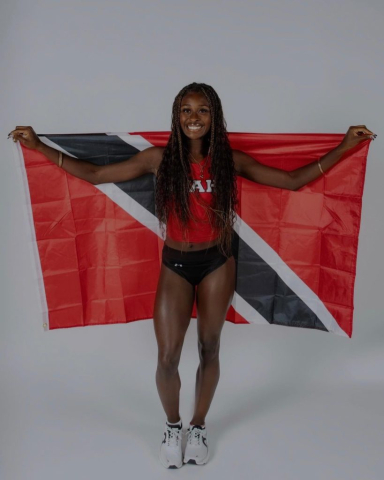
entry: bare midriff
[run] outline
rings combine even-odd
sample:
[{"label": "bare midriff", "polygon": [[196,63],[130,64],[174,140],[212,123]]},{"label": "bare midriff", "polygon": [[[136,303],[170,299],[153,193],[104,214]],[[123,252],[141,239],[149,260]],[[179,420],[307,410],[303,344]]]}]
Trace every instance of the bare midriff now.
[{"label": "bare midriff", "polygon": [[218,239],[217,238],[209,241],[203,242],[184,242],[176,241],[172,239],[167,236],[164,243],[170,247],[178,250],[185,251],[194,251],[206,249],[211,247],[217,244],[218,243]]}]

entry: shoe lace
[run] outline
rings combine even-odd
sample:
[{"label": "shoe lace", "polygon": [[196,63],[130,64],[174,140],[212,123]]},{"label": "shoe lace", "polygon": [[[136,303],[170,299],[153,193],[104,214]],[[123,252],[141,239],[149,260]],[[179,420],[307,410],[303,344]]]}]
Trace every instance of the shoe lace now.
[{"label": "shoe lace", "polygon": [[166,441],[168,446],[177,447],[179,444],[180,439],[182,432],[182,430],[177,428],[173,428],[167,425],[166,428],[166,432],[167,436],[166,437]]},{"label": "shoe lace", "polygon": [[200,445],[201,437],[201,430],[199,429],[193,429],[188,432],[188,442],[193,445]]}]

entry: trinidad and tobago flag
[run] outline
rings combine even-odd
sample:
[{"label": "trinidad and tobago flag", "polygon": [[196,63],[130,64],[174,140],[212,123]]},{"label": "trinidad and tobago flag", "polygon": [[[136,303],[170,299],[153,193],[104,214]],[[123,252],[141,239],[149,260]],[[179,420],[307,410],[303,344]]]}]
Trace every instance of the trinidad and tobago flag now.
[{"label": "trinidad and tobago flag", "polygon": [[[154,197],[156,178],[152,173],[125,182],[94,185],[68,174],[37,151],[25,148],[18,141],[14,146],[25,193],[25,213],[28,224],[29,240],[41,306],[42,323],[45,330],[92,325],[124,323],[153,318],[153,307],[160,268],[163,242],[155,211]],[[238,176],[239,205],[233,235],[235,260],[237,266],[235,295],[225,320],[238,324],[271,324],[315,329],[352,337],[354,288],[363,191],[369,142],[364,142],[345,154],[343,159],[322,176],[296,191],[264,186]],[[274,134],[228,133],[232,148],[242,150],[265,164],[287,170],[295,169],[319,158],[337,146],[343,138],[343,134]],[[38,135],[43,142],[81,161],[86,160],[98,165],[119,162],[152,145],[165,146],[171,132],[137,132],[133,133],[117,133]],[[196,318],[196,303],[193,308],[192,318]]]}]

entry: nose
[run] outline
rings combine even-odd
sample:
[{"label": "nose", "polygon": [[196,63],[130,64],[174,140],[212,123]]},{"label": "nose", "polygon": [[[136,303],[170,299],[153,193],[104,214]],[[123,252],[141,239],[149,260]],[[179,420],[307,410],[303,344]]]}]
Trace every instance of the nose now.
[{"label": "nose", "polygon": [[197,115],[197,112],[192,112],[190,118],[193,122],[194,121],[199,119],[198,113]]}]

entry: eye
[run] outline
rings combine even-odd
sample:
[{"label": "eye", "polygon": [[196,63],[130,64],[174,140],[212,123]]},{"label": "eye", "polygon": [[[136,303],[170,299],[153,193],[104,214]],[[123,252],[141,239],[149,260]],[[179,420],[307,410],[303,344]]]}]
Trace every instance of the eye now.
[{"label": "eye", "polygon": [[182,111],[183,112],[189,111],[189,109],[187,108],[183,108]]},{"label": "eye", "polygon": [[204,108],[200,110],[203,112],[208,113],[209,111],[210,110]]}]

